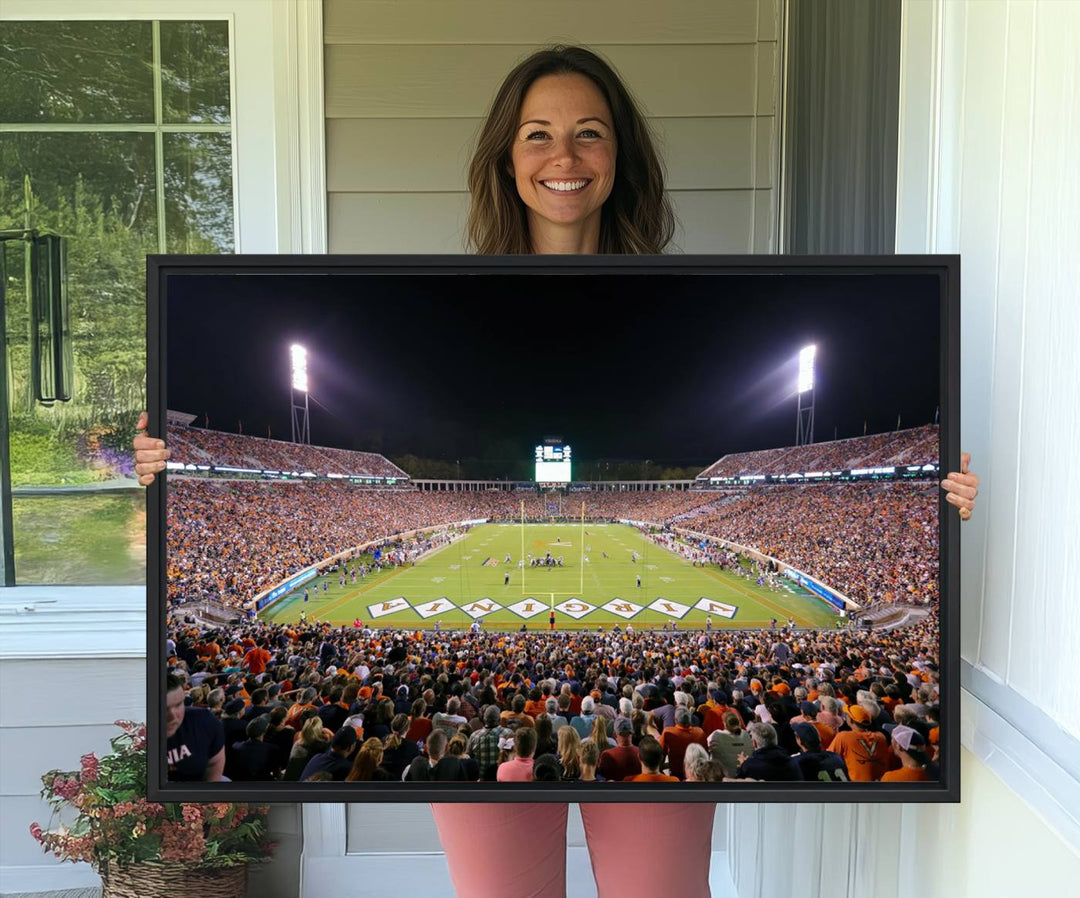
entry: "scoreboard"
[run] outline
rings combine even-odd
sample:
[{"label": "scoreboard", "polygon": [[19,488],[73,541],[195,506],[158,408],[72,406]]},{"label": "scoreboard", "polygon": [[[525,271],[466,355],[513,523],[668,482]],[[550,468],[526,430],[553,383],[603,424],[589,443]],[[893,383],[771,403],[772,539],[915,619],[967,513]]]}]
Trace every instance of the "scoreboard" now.
[{"label": "scoreboard", "polygon": [[540,483],[571,483],[571,461],[572,451],[570,445],[560,445],[544,444],[535,447],[535,482]]}]

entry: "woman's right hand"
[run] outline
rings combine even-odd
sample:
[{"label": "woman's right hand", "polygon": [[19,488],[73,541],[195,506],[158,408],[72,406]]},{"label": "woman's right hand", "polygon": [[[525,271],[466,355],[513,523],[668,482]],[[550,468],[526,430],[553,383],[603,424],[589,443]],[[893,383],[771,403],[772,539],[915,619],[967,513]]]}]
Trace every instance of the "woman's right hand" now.
[{"label": "woman's right hand", "polygon": [[139,416],[136,428],[137,432],[133,442],[135,457],[135,469],[140,485],[147,486],[154,481],[156,473],[165,469],[167,459],[171,457],[171,452],[167,449],[163,440],[149,437],[145,433],[148,423],[148,415],[144,410]]}]

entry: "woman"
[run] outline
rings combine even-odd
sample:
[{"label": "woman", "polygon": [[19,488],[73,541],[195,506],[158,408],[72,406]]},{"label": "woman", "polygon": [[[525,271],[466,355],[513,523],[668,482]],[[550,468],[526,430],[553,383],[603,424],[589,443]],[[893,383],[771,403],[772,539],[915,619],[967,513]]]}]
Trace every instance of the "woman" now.
[{"label": "woman", "polygon": [[683,760],[686,782],[700,782],[705,781],[703,774],[706,766],[710,763],[711,759],[709,752],[702,746],[696,743],[688,744]]},{"label": "woman", "polygon": [[557,754],[557,742],[554,732],[551,718],[545,712],[536,718],[535,725],[537,740],[536,757],[547,754]]},{"label": "woman", "polygon": [[565,782],[576,781],[580,772],[579,757],[580,736],[574,728],[569,726],[562,726],[558,733],[558,755],[561,767],[560,779]]},{"label": "woman", "polygon": [[383,758],[383,743],[379,738],[373,737],[366,739],[356,754],[351,769],[344,779],[348,782],[363,781],[387,781],[391,778],[389,772],[381,766]]},{"label": "woman", "polygon": [[307,719],[299,733],[297,740],[292,746],[284,777],[288,781],[299,781],[301,775],[308,762],[312,757],[329,749],[331,740],[325,738],[325,733],[321,719],[313,715]]},{"label": "woman", "polygon": [[407,738],[411,723],[409,716],[403,713],[398,713],[391,722],[391,733],[385,741],[382,764],[393,780],[400,780],[405,770],[420,753],[418,743]]},{"label": "woman", "polygon": [[[675,226],[663,185],[663,175],[644,117],[614,71],[599,57],[584,48],[570,47],[537,51],[513,69],[500,88],[485,121],[467,179],[472,201],[467,227],[471,246],[480,253],[661,253],[669,243]],[[517,893],[548,898],[565,895],[566,804],[492,804],[437,804],[432,807],[456,891],[471,896]],[[688,898],[707,894],[714,805],[686,802],[679,804],[583,804],[581,810],[600,896],[676,892]],[[942,485],[964,519],[970,517],[979,479],[968,471],[969,456],[964,454],[959,473],[950,473]],[[136,473],[147,486],[169,458],[163,440],[136,436]],[[640,841],[640,819],[650,819],[650,849],[656,856],[679,853],[678,865],[626,864],[624,847]],[[487,845],[524,843],[547,846],[548,851],[498,853]],[[137,428],[143,431],[147,420],[143,414]]]},{"label": "woman", "polygon": [[579,750],[579,762],[580,770],[578,781],[583,783],[592,782],[604,782],[605,778],[595,772],[599,762],[600,750],[596,741],[590,739],[581,743]]},{"label": "woman", "polygon": [[467,781],[475,782],[480,779],[479,764],[467,754],[467,737],[464,732],[459,732],[447,743],[447,756],[456,757],[461,764]]},{"label": "woman", "polygon": [[598,747],[599,753],[616,746],[616,741],[612,738],[608,736],[608,724],[606,718],[598,716],[594,722],[593,729],[590,740],[595,742]]}]

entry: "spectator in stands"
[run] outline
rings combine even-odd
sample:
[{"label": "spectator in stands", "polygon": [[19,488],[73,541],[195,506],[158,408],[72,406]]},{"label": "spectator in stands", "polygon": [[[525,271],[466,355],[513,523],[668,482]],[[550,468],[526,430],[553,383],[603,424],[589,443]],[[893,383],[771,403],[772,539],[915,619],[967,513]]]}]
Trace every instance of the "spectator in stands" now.
[{"label": "spectator in stands", "polygon": [[519,727],[514,736],[514,757],[500,765],[497,772],[497,782],[532,782],[532,771],[534,759],[534,754],[537,742],[535,728],[529,727]]},{"label": "spectator in stands", "polygon": [[555,754],[557,751],[557,741],[552,728],[552,722],[545,712],[536,717],[535,724],[537,739],[537,745],[535,755],[537,757],[544,754]]},{"label": "spectator in stands", "polygon": [[432,719],[426,716],[427,708],[427,703],[424,698],[418,698],[412,704],[410,714],[410,728],[406,736],[408,740],[416,742],[424,742],[431,731],[433,726]]},{"label": "spectator in stands", "polygon": [[904,726],[897,726],[891,733],[893,751],[902,765],[899,769],[886,772],[881,777],[883,782],[919,782],[928,780],[927,769],[930,759],[925,750],[926,742],[917,730]]},{"label": "spectator in stands", "polygon": [[576,729],[570,726],[560,729],[558,737],[558,751],[561,768],[560,780],[567,782],[577,780],[580,774],[580,750],[581,739]]},{"label": "spectator in stands", "polygon": [[683,763],[685,774],[685,782],[699,782],[704,781],[705,768],[711,763],[710,753],[698,743],[692,743],[687,746],[684,754]]},{"label": "spectator in stands", "polygon": [[819,781],[832,782],[848,782],[849,778],[845,761],[838,753],[830,751],[822,751],[820,732],[811,722],[800,722],[792,725],[800,751],[794,758],[800,769],[804,780],[811,782]]},{"label": "spectator in stands", "polygon": [[659,769],[664,759],[664,752],[658,740],[650,736],[645,736],[638,747],[642,768],[642,773],[624,778],[623,782],[678,782],[678,777],[661,773]]},{"label": "spectator in stands", "polygon": [[459,732],[447,743],[447,756],[458,759],[462,766],[466,780],[473,782],[479,781],[479,764],[467,754],[467,737],[463,732]]},{"label": "spectator in stands", "polygon": [[596,771],[600,754],[597,742],[591,739],[582,741],[579,746],[579,763],[580,771],[577,782],[602,782],[606,779]]},{"label": "spectator in stands", "polygon": [[206,709],[185,707],[184,679],[170,674],[166,679],[166,746],[169,780],[182,781],[217,781],[223,779],[225,762],[225,734],[222,724]]},{"label": "spectator in stands", "polygon": [[748,755],[754,750],[753,742],[748,732],[742,729],[738,716],[733,710],[728,710],[723,717],[725,729],[712,731],[708,739],[708,745],[712,758],[722,765],[725,776],[734,777],[740,763],[738,759],[740,755]]},{"label": "spectator in stands", "polygon": [[587,696],[582,699],[581,706],[581,713],[570,721],[570,725],[575,729],[582,740],[589,738],[592,734],[595,724],[596,719],[594,698]]},{"label": "spectator in stands", "polygon": [[883,733],[871,731],[871,716],[863,705],[857,704],[848,708],[848,717],[851,729],[839,732],[827,749],[841,756],[845,762],[850,780],[856,782],[871,782],[880,780],[887,768],[888,756],[888,747]]},{"label": "spectator in stands", "polygon": [[270,724],[269,715],[261,715],[248,722],[246,729],[247,740],[234,746],[234,751],[227,759],[226,773],[232,781],[254,782],[277,779],[284,767],[283,757],[278,746],[265,740]]},{"label": "spectator in stands", "polygon": [[800,781],[803,777],[799,767],[788,753],[777,744],[777,736],[775,728],[769,723],[756,722],[749,725],[748,730],[754,745],[754,752],[749,756],[739,755],[740,764],[736,772],[735,780],[750,779],[764,781]]},{"label": "spectator in stands", "polygon": [[679,706],[675,713],[674,725],[664,729],[660,739],[660,743],[667,755],[670,773],[680,779],[685,779],[683,760],[687,747],[691,744],[697,744],[706,749],[706,742],[703,730],[699,727],[691,726],[691,716],[686,706]]},{"label": "spectator in stands", "polygon": [[616,747],[607,749],[600,754],[598,772],[607,781],[621,781],[627,777],[641,773],[641,763],[638,749],[632,744],[633,724],[627,717],[618,717],[615,724]]},{"label": "spectator in stands", "polygon": [[377,738],[373,737],[366,740],[357,751],[351,768],[345,778],[348,782],[361,781],[388,781],[391,773],[382,766],[384,754],[383,742]]},{"label": "spectator in stands", "polygon": [[390,779],[394,781],[400,781],[405,769],[410,765],[413,759],[421,754],[417,742],[407,738],[410,722],[408,715],[400,713],[393,718],[391,725],[391,733],[385,741],[381,765],[387,772]]},{"label": "spectator in stands", "polygon": [[445,755],[448,740],[443,730],[433,730],[426,740],[427,756],[420,755],[412,761],[405,775],[405,782],[454,781],[465,781],[465,772],[459,759]]},{"label": "spectator in stands", "polygon": [[560,774],[561,767],[557,757],[552,754],[546,754],[537,757],[534,763],[533,770],[534,781],[539,782],[545,782],[558,783]]},{"label": "spectator in stands", "polygon": [[472,734],[467,746],[467,753],[476,761],[479,771],[479,780],[494,781],[497,768],[500,740],[514,735],[511,730],[500,725],[500,710],[496,704],[488,704],[482,710],[483,727]]},{"label": "spectator in stands", "polygon": [[284,778],[291,781],[299,781],[303,772],[311,758],[330,749],[330,741],[332,737],[328,738],[320,719],[312,711],[312,716],[304,723],[298,737],[291,750]]},{"label": "spectator in stands", "polygon": [[608,736],[608,723],[606,718],[597,713],[595,717],[593,728],[589,738],[589,740],[596,742],[600,753],[616,746],[616,740]]},{"label": "spectator in stands", "polygon": [[352,758],[357,742],[355,732],[352,728],[344,728],[334,735],[329,751],[312,756],[301,773],[301,781],[306,781],[314,774],[322,772],[329,772],[334,781],[344,781],[352,767]]},{"label": "spectator in stands", "polygon": [[456,734],[460,726],[467,723],[466,718],[458,713],[460,708],[460,701],[457,697],[453,697],[448,700],[445,713],[440,712],[433,715],[432,722],[434,728],[442,730],[450,740]]}]

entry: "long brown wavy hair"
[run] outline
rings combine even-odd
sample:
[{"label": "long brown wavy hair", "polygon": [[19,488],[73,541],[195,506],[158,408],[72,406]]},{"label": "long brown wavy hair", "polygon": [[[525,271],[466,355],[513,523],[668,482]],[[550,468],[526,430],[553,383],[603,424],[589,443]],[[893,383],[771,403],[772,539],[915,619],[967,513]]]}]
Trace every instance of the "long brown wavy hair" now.
[{"label": "long brown wavy hair", "polygon": [[598,252],[605,254],[661,254],[674,234],[674,216],[663,186],[665,176],[646,121],[635,100],[611,66],[594,52],[579,46],[557,46],[535,52],[513,69],[500,86],[483,125],[467,175],[471,198],[467,232],[469,247],[481,254],[531,254],[525,204],[520,199],[510,168],[510,153],[524,96],[536,80],[547,75],[578,74],[587,77],[597,86],[611,110],[617,145],[614,184],[610,195],[602,208]]}]

